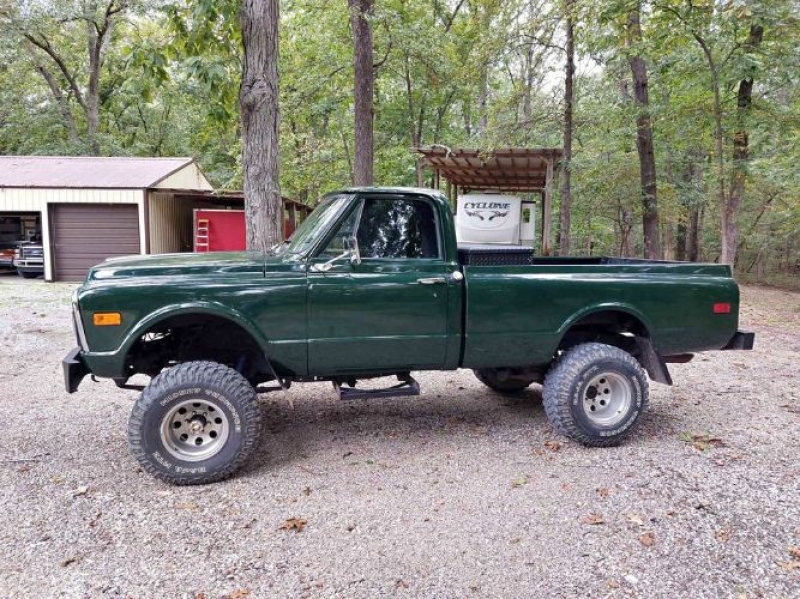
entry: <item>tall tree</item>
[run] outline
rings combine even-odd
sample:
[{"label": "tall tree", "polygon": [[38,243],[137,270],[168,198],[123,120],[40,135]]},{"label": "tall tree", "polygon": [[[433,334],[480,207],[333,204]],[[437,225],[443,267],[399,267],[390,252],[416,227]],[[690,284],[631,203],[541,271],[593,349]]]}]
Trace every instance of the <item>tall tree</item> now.
[{"label": "tall tree", "polygon": [[571,181],[571,173],[573,126],[575,56],[574,39],[575,34],[574,21],[574,0],[564,0],[565,19],[566,51],[564,103],[563,150],[560,178],[560,202],[559,255],[564,256],[570,254]]},{"label": "tall tree", "polygon": [[244,188],[247,244],[248,249],[264,251],[282,240],[282,205],[279,182],[278,137],[279,116],[278,109],[278,44],[279,0],[244,0],[241,12],[242,39],[244,52],[243,69],[240,91],[240,104],[242,128]]},{"label": "tall tree", "polygon": [[641,24],[641,7],[638,2],[628,15],[628,43],[630,50],[628,60],[632,75],[634,92],[634,98],[637,109],[636,123],[637,127],[636,144],[639,158],[642,199],[644,254],[647,259],[661,259],[660,231],[657,198],[656,168],[652,127],[650,115],[647,68],[639,47],[643,40]]},{"label": "tall tree", "polygon": [[355,138],[353,183],[358,186],[372,186],[374,182],[373,170],[374,154],[373,140],[374,114],[373,104],[374,86],[373,46],[371,26],[369,19],[373,10],[373,0],[348,0],[353,37],[354,53],[354,106],[355,124],[354,128]]},{"label": "tall tree", "polygon": [[[0,3],[0,24],[17,32],[33,63],[35,70],[42,76],[51,92],[71,141],[78,140],[78,125],[72,113],[71,102],[75,102],[84,116],[86,124],[85,140],[90,154],[99,155],[101,149],[99,140],[101,99],[101,77],[114,28],[124,13],[132,9],[133,0],[89,0],[81,3],[57,3],[43,2],[27,6],[16,6],[12,3]],[[81,39],[86,55],[80,56],[71,50],[76,38]]]},{"label": "tall tree", "polygon": [[[733,171],[730,192],[722,211],[722,240],[720,262],[735,265],[739,238],[738,218],[744,193],[749,159],[749,144],[748,121],[751,108],[755,66],[751,62],[738,86],[737,102],[736,129],[733,140]],[[744,45],[744,52],[751,55],[763,41],[764,27],[756,22],[750,26],[748,38]]]}]

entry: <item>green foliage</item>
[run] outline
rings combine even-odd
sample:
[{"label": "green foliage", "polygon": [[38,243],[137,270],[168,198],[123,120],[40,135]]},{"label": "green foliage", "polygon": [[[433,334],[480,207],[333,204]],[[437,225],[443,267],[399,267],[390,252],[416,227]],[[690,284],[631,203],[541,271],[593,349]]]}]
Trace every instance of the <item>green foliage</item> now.
[{"label": "green foliage", "polygon": [[[715,65],[722,113],[724,183],[730,185],[733,133],[741,124],[735,99],[740,79],[754,77],[753,109],[745,116],[751,160],[740,218],[739,266],[748,277],[763,280],[800,272],[800,79],[800,27],[797,0],[734,0],[722,3],[709,0],[641,0],[643,41],[632,45],[626,34],[627,15],[639,0],[576,0],[572,4],[578,51],[573,172],[573,245],[577,253],[622,253],[624,228],[631,225],[632,252],[641,252],[641,215],[634,107],[629,99],[627,53],[636,52],[647,61],[665,247],[699,214],[702,259],[715,259],[719,251],[719,207],[716,194],[714,84],[708,55]],[[415,144],[484,148],[561,145],[564,52],[562,19],[565,3],[540,0],[376,0],[372,22],[375,51],[375,174],[378,185],[416,185]],[[106,44],[100,82],[100,144],[103,154],[195,155],[216,186],[241,186],[238,97],[242,55],[238,0],[130,0]],[[280,128],[281,182],[283,194],[313,204],[322,193],[351,183],[353,141],[352,44],[347,0],[290,0],[281,3],[280,76],[281,112]],[[0,153],[82,154],[90,150],[85,116],[63,75],[41,54],[33,54],[22,33],[31,30],[49,40],[67,62],[81,91],[87,88],[86,14],[115,4],[109,0],[0,0]],[[78,132],[70,134],[63,109],[37,66],[37,60],[53,71]],[[745,46],[751,24],[764,26],[764,42],[752,53]]]}]

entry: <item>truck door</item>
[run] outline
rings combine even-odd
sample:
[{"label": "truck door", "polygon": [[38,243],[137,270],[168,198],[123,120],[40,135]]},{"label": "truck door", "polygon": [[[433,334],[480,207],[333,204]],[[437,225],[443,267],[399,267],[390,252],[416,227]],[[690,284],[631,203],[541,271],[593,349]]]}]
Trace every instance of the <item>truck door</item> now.
[{"label": "truck door", "polygon": [[[361,200],[321,252],[310,260],[308,274],[309,374],[329,374],[442,368],[445,363],[448,311],[448,270],[443,259],[442,238],[433,203],[421,197],[371,196]],[[325,273],[314,268],[343,253],[348,239],[357,239],[362,263],[338,262]]]}]

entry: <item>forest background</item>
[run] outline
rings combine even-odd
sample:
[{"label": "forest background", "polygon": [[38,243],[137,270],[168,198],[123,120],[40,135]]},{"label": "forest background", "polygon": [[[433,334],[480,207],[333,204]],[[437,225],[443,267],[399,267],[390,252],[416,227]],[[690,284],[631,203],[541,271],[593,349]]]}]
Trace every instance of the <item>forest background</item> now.
[{"label": "forest background", "polygon": [[[288,0],[279,3],[279,167],[280,193],[313,206],[322,193],[358,182],[358,122],[364,128],[364,111],[356,109],[354,55],[366,27],[371,38],[371,100],[374,182],[380,185],[430,185],[432,173],[424,172],[411,148],[439,144],[450,148],[569,147],[555,186],[554,236],[561,253],[622,255],[734,262],[739,279],[800,289],[800,3],[794,0]],[[225,0],[0,0],[0,154],[194,156],[218,189],[241,189],[244,175],[240,86],[244,64],[242,7],[260,2]],[[653,164],[644,160],[649,129]]]}]

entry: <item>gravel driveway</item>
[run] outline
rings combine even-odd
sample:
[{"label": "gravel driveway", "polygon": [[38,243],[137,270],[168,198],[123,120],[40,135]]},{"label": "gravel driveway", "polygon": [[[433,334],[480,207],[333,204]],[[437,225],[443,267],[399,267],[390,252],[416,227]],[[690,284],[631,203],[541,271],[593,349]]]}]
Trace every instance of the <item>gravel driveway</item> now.
[{"label": "gravel driveway", "polygon": [[483,388],[468,371],[423,374],[421,398],[337,403],[328,384],[297,385],[285,396],[263,396],[267,424],[260,454],[235,479],[207,487],[175,488],[158,482],[142,472],[127,451],[125,428],[134,393],[86,380],[74,396],[64,393],[59,359],[74,345],[69,310],[71,286],[2,276],[0,286],[0,596],[7,597],[379,597],[549,597],[553,596],[730,597],[798,597],[800,580],[800,294],[745,288],[742,327],[757,331],[756,351],[707,353],[689,364],[672,366],[675,387],[652,384],[652,404],[638,432],[624,447],[588,450],[555,435],[546,422],[538,386],[511,400]]}]

